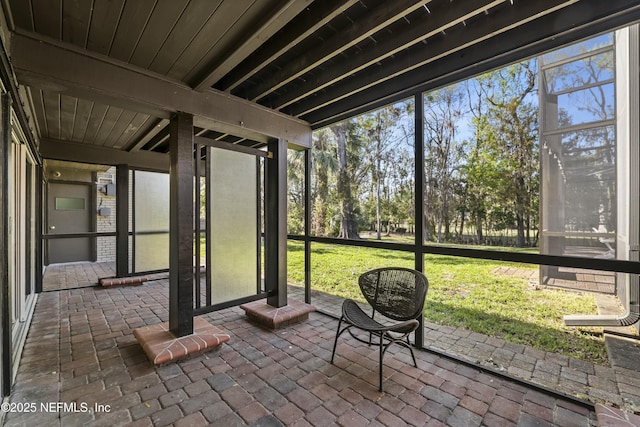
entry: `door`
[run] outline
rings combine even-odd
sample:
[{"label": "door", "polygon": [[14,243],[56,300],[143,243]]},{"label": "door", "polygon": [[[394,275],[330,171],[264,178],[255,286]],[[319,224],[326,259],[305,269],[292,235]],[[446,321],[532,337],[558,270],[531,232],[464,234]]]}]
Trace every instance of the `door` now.
[{"label": "door", "polygon": [[88,183],[66,183],[50,182],[48,192],[48,206],[47,233],[51,236],[48,240],[48,264],[82,261],[93,261],[94,237],[88,236],[82,236],[74,237],[73,234],[91,233],[93,228],[92,201],[92,185]]}]

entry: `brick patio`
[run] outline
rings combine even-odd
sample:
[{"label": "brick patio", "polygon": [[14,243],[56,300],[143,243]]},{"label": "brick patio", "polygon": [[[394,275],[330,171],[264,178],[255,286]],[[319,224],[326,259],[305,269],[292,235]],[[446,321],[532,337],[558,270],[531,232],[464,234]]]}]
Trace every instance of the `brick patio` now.
[{"label": "brick patio", "polygon": [[[596,425],[593,408],[506,379],[429,352],[416,352],[420,369],[414,369],[407,351],[392,347],[385,360],[385,393],[377,392],[377,351],[351,339],[340,340],[334,367],[329,362],[337,321],[320,313],[310,313],[307,321],[273,331],[263,329],[248,321],[239,307],[202,316],[232,336],[219,350],[172,364],[156,367],[148,359],[132,333],[133,329],[167,321],[168,281],[164,279],[147,282],[137,287],[87,288],[48,292],[40,296],[24,351],[11,401],[38,404],[36,413],[7,413],[6,426],[60,425],[64,426],[175,425],[331,426],[466,425],[506,426],[511,425]],[[76,403],[76,412],[72,406],[53,412],[43,412],[39,405],[45,402]],[[503,345],[503,353],[514,349]],[[461,335],[459,331],[451,331],[450,336]]]}]

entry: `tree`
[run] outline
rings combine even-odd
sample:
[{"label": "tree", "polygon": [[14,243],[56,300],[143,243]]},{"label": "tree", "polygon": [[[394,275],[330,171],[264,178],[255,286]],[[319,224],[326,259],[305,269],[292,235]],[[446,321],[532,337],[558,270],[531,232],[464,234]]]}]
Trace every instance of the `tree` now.
[{"label": "tree", "polygon": [[531,242],[530,231],[531,227],[532,209],[537,198],[538,162],[537,137],[538,129],[538,109],[531,96],[536,92],[537,64],[536,60],[529,60],[489,73],[491,84],[482,86],[485,93],[485,98],[490,105],[488,111],[488,119],[498,135],[498,140],[502,142],[503,158],[509,178],[509,185],[503,189],[502,198],[510,202],[515,215],[517,234],[516,247],[523,247]]},{"label": "tree", "polygon": [[501,148],[495,131],[489,122],[487,107],[484,96],[484,87],[492,84],[489,74],[465,82],[469,110],[472,115],[471,123],[472,133],[465,147],[466,161],[462,168],[461,193],[461,201],[459,209],[465,211],[461,214],[464,219],[464,212],[468,212],[476,233],[476,244],[484,244],[484,227],[490,207],[495,205],[492,195],[498,194],[498,190],[504,186],[502,182],[505,174],[501,165]]},{"label": "tree", "polygon": [[311,228],[313,233],[318,236],[324,236],[328,235],[327,225],[329,190],[329,178],[337,169],[337,160],[334,155],[335,150],[331,140],[331,134],[328,129],[323,129],[313,133],[312,150],[312,166],[315,178],[314,205]]},{"label": "tree", "polygon": [[287,191],[288,195],[287,214],[287,223],[288,233],[295,234],[301,234],[304,230],[304,209],[305,205],[304,194],[304,176],[305,160],[304,151],[300,151],[288,150],[287,155]]},{"label": "tree", "polygon": [[[377,239],[381,240],[382,220],[383,190],[389,196],[389,189],[385,188],[385,180],[390,162],[396,151],[397,141],[398,137],[395,133],[395,126],[403,114],[403,107],[400,103],[399,105],[392,105],[379,109],[372,113],[361,116],[357,121],[357,125],[368,143],[367,150],[367,155],[369,162],[369,166],[371,173],[375,203],[375,211]],[[387,225],[387,233],[390,233],[390,226]],[[387,224],[390,222],[387,216]]]},{"label": "tree", "polygon": [[455,174],[462,155],[462,143],[456,138],[457,124],[458,119],[462,114],[462,94],[457,84],[428,93],[425,97],[425,116],[424,120],[425,144],[425,194],[424,203],[426,240],[432,240],[433,235],[437,235],[437,241],[442,242],[450,237],[450,224],[452,219],[453,195],[455,183]]},{"label": "tree", "polygon": [[348,160],[347,141],[347,137],[352,126],[349,122],[344,122],[330,127],[336,138],[337,148],[338,169],[337,186],[337,192],[340,208],[340,226],[339,237],[347,239],[360,239],[358,232],[357,219],[354,208],[355,204],[351,186]]}]

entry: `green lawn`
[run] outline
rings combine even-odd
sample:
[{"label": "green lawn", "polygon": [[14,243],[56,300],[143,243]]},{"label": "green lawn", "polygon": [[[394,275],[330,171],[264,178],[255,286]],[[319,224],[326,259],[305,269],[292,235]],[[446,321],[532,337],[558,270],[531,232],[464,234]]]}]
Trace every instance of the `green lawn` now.
[{"label": "green lawn", "polygon": [[[602,337],[593,335],[594,328],[571,328],[563,326],[562,317],[566,314],[596,314],[597,310],[593,296],[586,294],[559,290],[535,289],[524,279],[493,274],[493,270],[502,265],[537,270],[538,266],[434,255],[426,255],[425,260],[425,272],[430,284],[425,307],[425,314],[427,321],[440,324],[463,327],[469,330],[504,339],[511,342],[528,345],[541,350],[554,352],[608,366],[606,351]],[[313,243],[312,248],[311,282],[313,289],[341,296],[362,300],[357,283],[358,275],[369,269],[387,266],[414,267],[413,254],[395,251]],[[302,286],[304,282],[304,245],[300,242],[288,241],[288,273],[289,283]]]}]

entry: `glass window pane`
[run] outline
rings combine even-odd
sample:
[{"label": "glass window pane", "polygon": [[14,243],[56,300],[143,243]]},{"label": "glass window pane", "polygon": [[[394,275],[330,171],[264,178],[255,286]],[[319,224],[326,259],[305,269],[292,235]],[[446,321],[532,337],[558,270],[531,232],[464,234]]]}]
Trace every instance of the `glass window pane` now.
[{"label": "glass window pane", "polygon": [[135,237],[135,266],[134,271],[139,272],[161,270],[167,269],[169,265],[169,233],[163,233],[159,234],[137,234]]},{"label": "glass window pane", "polygon": [[85,198],[77,198],[59,197],[55,199],[55,206],[56,210],[85,210]]},{"label": "glass window pane", "polygon": [[367,239],[404,242],[412,242],[415,223],[414,170],[414,103],[412,99],[396,103],[314,132],[312,144],[311,199],[311,222],[310,227],[312,235],[355,239]]},{"label": "glass window pane", "polygon": [[558,127],[573,126],[596,121],[609,120],[613,119],[615,114],[614,101],[615,103],[614,88],[614,83],[578,90],[557,96],[558,121],[557,119]]},{"label": "glass window pane", "polygon": [[135,207],[135,229],[136,233],[150,231],[169,231],[169,208],[170,210],[169,174],[141,171],[135,171],[135,193],[134,197]]},{"label": "glass window pane", "polygon": [[[563,316],[574,314],[597,314],[595,295],[584,291],[593,286],[601,285],[610,294],[614,288],[610,283],[611,274],[589,275],[587,271],[574,271],[572,277],[566,276],[563,281],[556,278],[553,282],[539,284],[541,266],[535,265],[437,255],[424,255],[425,271],[429,284],[425,305],[425,345],[463,356],[466,351],[457,341],[442,339],[455,328],[489,336],[510,342],[606,364],[607,354],[602,337],[566,333],[571,329],[564,325]],[[368,248],[312,243],[311,270],[312,302],[317,308],[339,316],[343,299],[349,298],[365,303],[358,285],[358,277],[369,269],[387,266],[414,267],[414,253]],[[298,273],[289,276],[294,285],[303,286],[303,251],[294,251],[290,264]],[[302,243],[289,241],[290,248],[300,248]],[[576,348],[580,354],[576,356]]]},{"label": "glass window pane", "polygon": [[210,257],[212,269],[212,303],[219,303],[256,294],[257,290],[258,254],[259,235],[258,210],[257,163],[255,156],[223,149],[213,148],[211,159],[211,175],[209,184],[211,189],[211,222],[210,226],[212,239]]},{"label": "glass window pane", "polygon": [[545,88],[547,93],[552,94],[569,91],[572,89],[577,89],[599,83],[613,80],[615,76],[613,51],[608,51],[599,54],[586,57],[572,62],[564,63],[558,66],[548,68],[544,70]]},{"label": "glass window pane", "polygon": [[135,262],[134,271],[139,272],[169,269],[169,235],[170,223],[169,219],[170,205],[170,185],[169,174],[141,171],[135,171],[135,187],[133,200],[134,206],[134,227],[135,231],[134,242],[134,258]]},{"label": "glass window pane", "polygon": [[287,189],[288,193],[287,214],[287,234],[301,235],[304,234],[305,194],[304,190],[305,186],[305,151],[288,150],[287,155],[288,159],[287,166]]},{"label": "glass window pane", "polygon": [[546,64],[557,62],[588,52],[608,46],[611,46],[614,42],[614,33],[607,33],[596,37],[555,50],[541,56],[541,61]]}]

